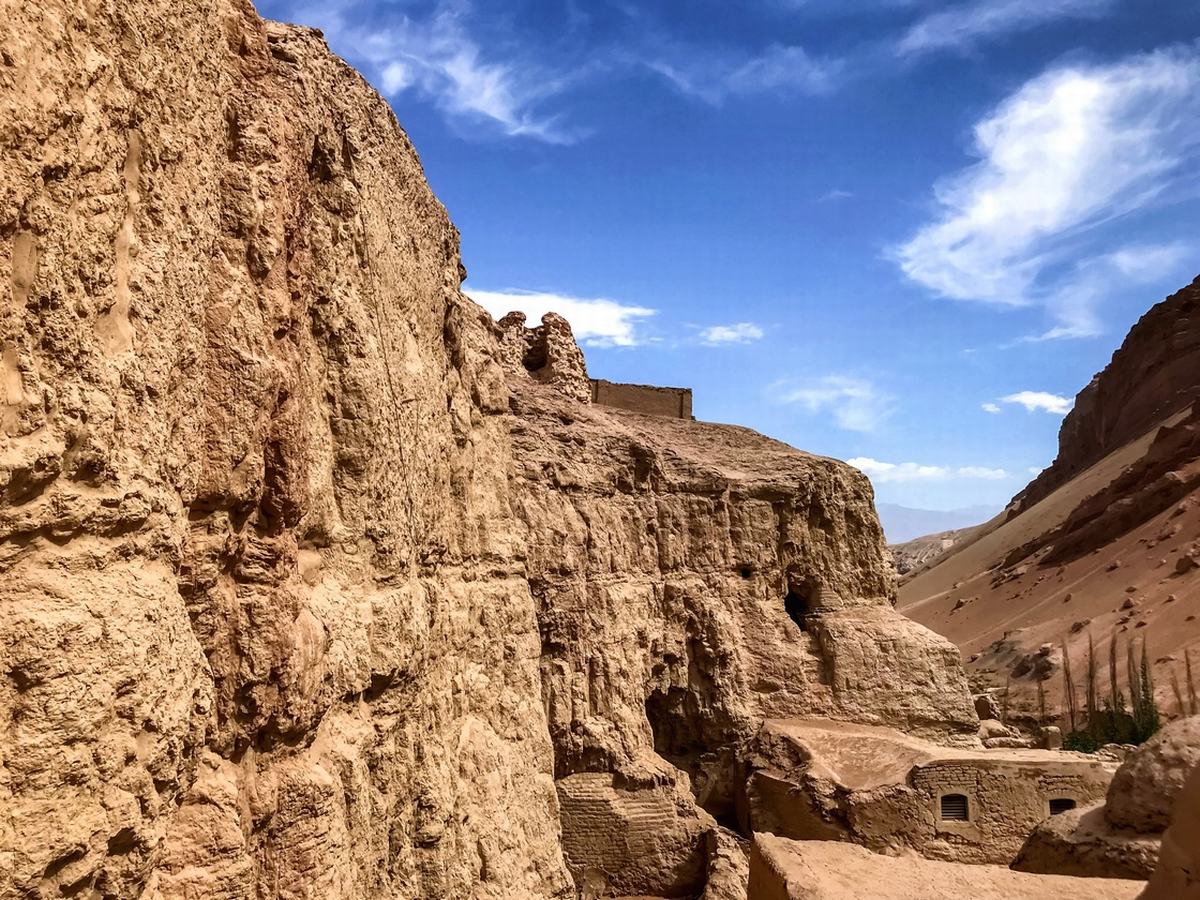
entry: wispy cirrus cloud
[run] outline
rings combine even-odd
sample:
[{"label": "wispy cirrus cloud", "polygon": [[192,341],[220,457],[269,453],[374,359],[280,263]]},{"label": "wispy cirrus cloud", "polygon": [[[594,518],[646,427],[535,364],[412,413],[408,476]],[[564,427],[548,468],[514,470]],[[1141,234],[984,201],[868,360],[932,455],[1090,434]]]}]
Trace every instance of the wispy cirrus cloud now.
[{"label": "wispy cirrus cloud", "polygon": [[1131,287],[1153,284],[1178,272],[1182,275],[1186,270],[1186,264],[1197,257],[1196,248],[1182,240],[1165,244],[1129,244],[1109,253],[1086,259],[1076,265],[1069,275],[1064,276],[1046,296],[1045,306],[1055,324],[1044,332],[1026,337],[1026,341],[1037,342],[1061,339],[1094,337],[1104,332],[1099,310],[1108,298]]},{"label": "wispy cirrus cloud", "polygon": [[811,413],[829,413],[839,427],[850,431],[873,432],[892,414],[893,398],[868,379],[844,375],[828,375],[805,382],[779,382],[771,386],[771,393],[778,402],[797,406]]},{"label": "wispy cirrus cloud", "polygon": [[911,26],[896,44],[896,53],[908,57],[940,51],[967,49],[986,39],[1026,31],[1055,20],[1097,18],[1109,13],[1118,0],[974,0],[926,15]]},{"label": "wispy cirrus cloud", "polygon": [[774,92],[818,95],[831,92],[843,67],[843,61],[813,57],[802,47],[775,44],[766,48],[756,55],[742,56],[731,52],[691,46],[675,48],[672,53],[645,61],[647,67],[665,78],[683,93],[711,104],[719,104],[732,97]]},{"label": "wispy cirrus cloud", "polygon": [[[1140,269],[1122,264],[1137,254],[1136,248],[1097,253],[1086,246],[1100,224],[1161,201],[1168,188],[1197,175],[1200,144],[1200,54],[1194,46],[1140,55],[1107,65],[1056,67],[1025,84],[974,127],[974,150],[980,162],[936,184],[937,217],[890,253],[907,277],[946,298],[1011,306],[1044,304],[1063,328],[1046,333],[1052,338],[1095,334],[1095,276],[1105,268],[1116,278],[1132,279]],[[1154,254],[1159,263],[1175,252],[1159,247]],[[1085,259],[1061,273],[1065,262]]]},{"label": "wispy cirrus cloud", "polygon": [[547,312],[555,312],[567,319],[577,340],[592,347],[633,347],[645,342],[645,338],[639,331],[639,326],[648,318],[656,314],[654,309],[622,303],[604,298],[580,298],[556,293],[517,291],[488,291],[465,287],[464,292],[497,319],[512,311],[522,311],[531,321],[536,322]]},{"label": "wispy cirrus cloud", "polygon": [[577,137],[557,116],[543,112],[542,103],[565,90],[572,80],[561,72],[544,69],[527,52],[506,56],[490,50],[468,27],[472,9],[469,3],[440,0],[421,15],[398,12],[385,7],[386,18],[360,0],[346,4],[300,6],[292,13],[298,20],[321,27],[332,46],[366,71],[367,76],[391,99],[410,92],[435,105],[449,119],[474,128],[482,127],[503,136],[532,138],[551,143],[570,143]]},{"label": "wispy cirrus cloud", "polygon": [[869,477],[874,483],[894,483],[920,481],[944,481],[958,479],[981,480],[995,481],[1010,478],[1010,474],[1005,469],[976,466],[954,466],[925,465],[912,462],[895,463],[877,460],[869,457],[857,457],[847,460],[848,464],[857,468]]},{"label": "wispy cirrus cloud", "polygon": [[750,322],[740,322],[726,325],[715,325],[702,329],[700,333],[700,339],[702,343],[712,346],[727,344],[750,343],[761,339],[764,335],[763,329],[757,324]]}]

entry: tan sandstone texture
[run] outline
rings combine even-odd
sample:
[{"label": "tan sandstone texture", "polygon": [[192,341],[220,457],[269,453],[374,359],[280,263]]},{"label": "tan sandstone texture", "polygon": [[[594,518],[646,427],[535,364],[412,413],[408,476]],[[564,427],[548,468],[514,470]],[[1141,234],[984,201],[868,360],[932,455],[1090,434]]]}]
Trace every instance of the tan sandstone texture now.
[{"label": "tan sandstone texture", "polygon": [[1159,863],[1147,889],[1141,896],[1141,900],[1200,900],[1200,767],[1196,767],[1176,800],[1171,824],[1164,835]]},{"label": "tan sandstone texture", "polygon": [[[754,742],[741,817],[747,829],[799,840],[846,840],[883,854],[902,855],[917,853],[926,858],[953,862],[1007,865],[1014,860],[1030,832],[1049,815],[1055,800],[1084,806],[1103,797],[1113,775],[1113,766],[1093,756],[1028,749],[958,749],[941,746],[881,727],[814,721],[767,721]],[[967,815],[962,820],[943,816],[941,801],[945,795],[962,796]]]},{"label": "tan sandstone texture", "polygon": [[1112,879],[1083,879],[1065,876],[1030,875],[998,866],[975,865],[910,858],[900,860],[878,855],[854,844],[814,841],[797,842],[770,835],[756,835],[751,856],[749,896],[753,900],[959,900],[1054,900],[1076,898],[1091,900],[1133,900],[1143,886],[1143,882]]},{"label": "tan sandstone texture", "polygon": [[1106,816],[1114,826],[1141,832],[1160,832],[1168,826],[1175,802],[1192,770],[1200,765],[1200,716],[1192,716],[1168,724],[1127,758],[1115,775],[1106,798]]},{"label": "tan sandstone texture", "polygon": [[150,0],[98,6],[78,0],[3,1],[0,5],[0,367],[4,392],[0,479],[0,898],[522,898],[609,892],[728,895],[745,875],[743,851],[712,820],[733,807],[740,752],[763,718],[814,715],[892,725],[972,741],[978,723],[954,646],[893,612],[894,589],[868,482],[859,472],[738,429],[590,407],[588,374],[564,320],[501,328],[462,295],[457,235],[390,108],[310,30],[266,23],[242,0]]},{"label": "tan sandstone texture", "polygon": [[1046,819],[1032,832],[1013,867],[1030,872],[1148,879],[1156,866],[1164,828],[1169,824],[1172,810],[1187,778],[1200,763],[1200,716],[1193,716],[1166,724],[1156,735],[1128,755],[1117,770],[1108,789],[1105,802]]}]

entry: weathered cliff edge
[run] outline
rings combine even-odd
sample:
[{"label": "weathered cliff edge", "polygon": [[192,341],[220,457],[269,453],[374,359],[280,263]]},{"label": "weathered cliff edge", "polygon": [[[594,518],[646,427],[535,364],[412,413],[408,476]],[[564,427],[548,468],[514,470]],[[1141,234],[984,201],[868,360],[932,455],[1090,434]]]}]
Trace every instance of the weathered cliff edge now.
[{"label": "weathered cliff edge", "polygon": [[891,610],[894,592],[867,482],[859,473],[738,429],[588,407],[568,329],[551,320],[564,374],[531,378],[525,346],[462,296],[457,236],[389,107],[310,30],[266,23],[236,0],[149,0],[104,8],[51,0],[0,5],[0,259],[7,270],[0,319],[4,397],[0,477],[0,897],[553,897],[593,884],[631,892],[693,890],[723,857],[708,812],[722,813],[737,788],[737,750],[765,716],[821,715],[899,725],[944,738],[973,734],[976,722],[954,648]]},{"label": "weathered cliff edge", "polygon": [[1138,438],[1200,398],[1200,381],[1195,374],[1200,370],[1200,277],[1189,285],[1155,305],[1134,325],[1105,368],[1080,392],[1060,428],[1058,453],[1054,462],[1015,497],[1010,506],[1012,516],[1028,509],[1108,454]]}]

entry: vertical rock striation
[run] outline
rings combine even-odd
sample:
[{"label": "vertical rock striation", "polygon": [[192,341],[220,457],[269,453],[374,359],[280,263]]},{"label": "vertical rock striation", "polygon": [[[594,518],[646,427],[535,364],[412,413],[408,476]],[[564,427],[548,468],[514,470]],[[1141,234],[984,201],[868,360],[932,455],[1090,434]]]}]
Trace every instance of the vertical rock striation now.
[{"label": "vertical rock striation", "polygon": [[426,897],[554,895],[571,887],[561,856],[551,748],[540,698],[540,640],[508,500],[507,400],[491,332],[461,297],[457,235],[388,106],[311,31],[262,22],[247,2],[150,0],[102,9],[72,0],[3,5],[0,80],[0,257],[9,273],[2,311],[5,400],[0,486],[0,897],[96,892],[103,897]]}]

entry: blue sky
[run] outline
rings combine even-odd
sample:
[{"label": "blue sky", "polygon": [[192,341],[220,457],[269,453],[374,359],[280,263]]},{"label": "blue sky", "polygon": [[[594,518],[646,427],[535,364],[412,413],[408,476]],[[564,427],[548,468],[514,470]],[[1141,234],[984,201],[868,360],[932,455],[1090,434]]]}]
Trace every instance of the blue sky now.
[{"label": "blue sky", "polygon": [[264,15],[314,26],[389,99],[422,156],[430,182],[462,232],[468,292],[494,311],[556,309],[572,320],[597,378],[694,387],[698,418],[744,424],[808,450],[854,461],[872,477],[881,500],[931,509],[1003,503],[1054,456],[1057,429],[1073,395],[1104,365],[1130,326],[1150,305],[1200,274],[1200,6],[1193,0],[759,0],[483,2],[479,0],[337,0],[319,4],[274,0],[260,5]]}]

